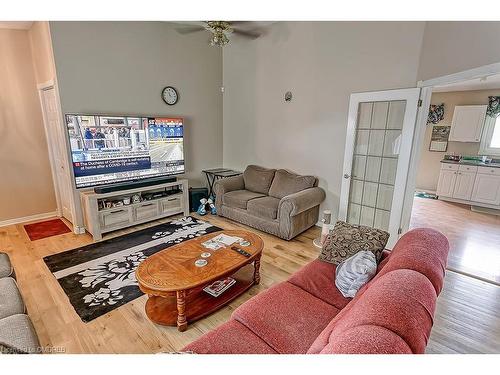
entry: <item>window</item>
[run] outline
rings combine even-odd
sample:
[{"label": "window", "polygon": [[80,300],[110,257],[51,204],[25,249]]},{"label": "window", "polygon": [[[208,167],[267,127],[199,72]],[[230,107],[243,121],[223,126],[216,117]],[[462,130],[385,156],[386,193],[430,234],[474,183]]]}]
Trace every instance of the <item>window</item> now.
[{"label": "window", "polygon": [[485,125],[482,136],[479,154],[485,155],[489,155],[500,156],[500,116],[494,118],[486,115]]}]

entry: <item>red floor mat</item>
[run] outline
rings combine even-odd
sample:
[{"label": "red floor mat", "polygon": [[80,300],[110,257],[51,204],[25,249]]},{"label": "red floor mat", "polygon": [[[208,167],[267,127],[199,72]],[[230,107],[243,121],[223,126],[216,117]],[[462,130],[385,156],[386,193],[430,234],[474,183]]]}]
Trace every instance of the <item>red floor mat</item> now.
[{"label": "red floor mat", "polygon": [[71,232],[71,231],[61,219],[53,219],[45,221],[31,224],[24,225],[24,228],[31,241],[33,241],[53,236]]}]

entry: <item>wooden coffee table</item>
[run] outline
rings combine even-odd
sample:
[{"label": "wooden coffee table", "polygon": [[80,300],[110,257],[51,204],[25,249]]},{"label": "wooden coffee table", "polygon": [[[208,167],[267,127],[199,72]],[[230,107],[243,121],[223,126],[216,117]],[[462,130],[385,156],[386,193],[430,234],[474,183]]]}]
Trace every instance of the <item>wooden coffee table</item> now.
[{"label": "wooden coffee table", "polygon": [[[188,323],[193,322],[219,309],[246,291],[252,286],[260,282],[260,259],[263,247],[263,240],[257,235],[248,231],[238,230],[220,231],[195,238],[167,248],[151,256],[139,265],[136,271],[136,276],[141,290],[149,296],[145,309],[146,313],[150,320],[158,324],[173,326],[177,325],[179,331],[185,331]],[[229,246],[216,250],[210,250],[204,247],[202,243],[222,233],[242,238],[250,242],[249,246],[241,246],[237,243],[233,245],[251,254],[248,258],[233,250]],[[218,297],[213,297],[201,289],[217,280],[222,279],[228,276],[234,278],[237,282]],[[211,257],[205,258],[208,262],[204,267],[197,267],[194,262],[205,252],[211,253]]]}]

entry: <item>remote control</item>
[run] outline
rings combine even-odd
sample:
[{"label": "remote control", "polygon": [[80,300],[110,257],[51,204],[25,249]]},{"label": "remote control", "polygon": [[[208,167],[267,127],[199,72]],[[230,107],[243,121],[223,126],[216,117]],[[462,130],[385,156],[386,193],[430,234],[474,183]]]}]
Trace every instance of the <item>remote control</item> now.
[{"label": "remote control", "polygon": [[231,249],[248,258],[249,256],[250,258],[251,254],[235,246],[232,246]]}]

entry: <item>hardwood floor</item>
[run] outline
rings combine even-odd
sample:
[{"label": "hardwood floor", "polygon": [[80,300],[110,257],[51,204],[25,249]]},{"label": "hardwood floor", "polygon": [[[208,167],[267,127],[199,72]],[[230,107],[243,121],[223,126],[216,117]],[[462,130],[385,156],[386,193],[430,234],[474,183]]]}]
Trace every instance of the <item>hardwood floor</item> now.
[{"label": "hardwood floor", "polygon": [[470,211],[470,206],[438,200],[415,197],[410,228],[421,227],[428,227],[436,229],[445,234],[450,242],[450,253],[448,259],[448,269],[494,282],[500,285],[500,216]]},{"label": "hardwood floor", "polygon": [[[158,326],[149,321],[144,312],[145,295],[88,323],[83,323],[73,309],[63,291],[42,260],[44,256],[75,248],[92,242],[90,235],[75,235],[71,233],[30,242],[21,224],[0,228],[0,249],[9,253],[15,266],[21,291],[42,344],[49,347],[63,348],[66,353],[152,353],[178,350],[204,333],[227,321],[235,308],[259,292],[287,278],[318,255],[318,251],[311,242],[319,233],[319,228],[312,228],[291,241],[284,241],[272,236],[256,231],[264,240],[264,248],[261,265],[261,283],[219,311],[200,321],[190,324],[186,332],[181,333],[174,327]],[[477,280],[452,272],[447,272],[444,290],[439,298],[434,326],[428,347],[428,353],[500,353],[500,287]],[[249,228],[222,218],[207,215],[202,219],[227,229]],[[114,233],[119,235],[148,226],[141,226]]]}]

